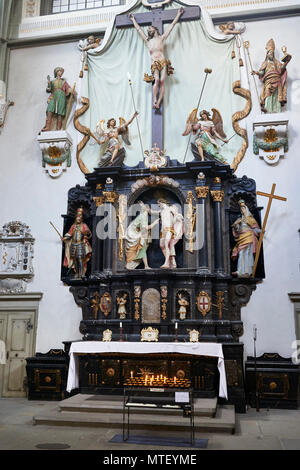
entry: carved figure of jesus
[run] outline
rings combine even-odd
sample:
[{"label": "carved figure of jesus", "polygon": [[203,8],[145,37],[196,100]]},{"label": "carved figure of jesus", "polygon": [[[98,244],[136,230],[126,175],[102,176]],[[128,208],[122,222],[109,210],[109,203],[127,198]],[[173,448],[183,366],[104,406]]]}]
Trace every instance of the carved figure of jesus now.
[{"label": "carved figure of jesus", "polygon": [[165,58],[164,51],[165,42],[175,25],[179,20],[185,9],[181,7],[173,21],[165,32],[161,35],[156,27],[151,25],[147,30],[148,37],[138,24],[133,14],[129,15],[132,21],[134,26],[145,43],[149,50],[151,62],[151,71],[152,75],[144,74],[144,80],[153,83],[153,109],[159,109],[162,102],[165,91],[165,80],[167,75],[173,74],[174,70],[169,60]]}]

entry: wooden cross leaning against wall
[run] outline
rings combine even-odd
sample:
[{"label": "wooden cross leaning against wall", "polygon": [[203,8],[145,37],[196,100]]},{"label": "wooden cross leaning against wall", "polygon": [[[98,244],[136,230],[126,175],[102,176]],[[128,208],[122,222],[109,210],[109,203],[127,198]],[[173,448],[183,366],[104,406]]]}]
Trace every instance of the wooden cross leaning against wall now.
[{"label": "wooden cross leaning against wall", "polygon": [[268,203],[260,235],[256,254],[253,268],[252,272],[251,277],[255,277],[258,262],[262,244],[263,239],[265,232],[266,226],[270,211],[273,200],[274,199],[280,200],[283,201],[287,201],[287,198],[275,195],[275,192],[276,184],[273,184],[272,187],[271,194],[258,191],[255,194],[269,198]]}]

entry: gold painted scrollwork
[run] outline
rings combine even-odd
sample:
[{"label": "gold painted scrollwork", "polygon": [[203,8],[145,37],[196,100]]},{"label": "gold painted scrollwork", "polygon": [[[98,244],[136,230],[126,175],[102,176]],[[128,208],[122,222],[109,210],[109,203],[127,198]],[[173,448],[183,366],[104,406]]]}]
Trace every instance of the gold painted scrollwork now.
[{"label": "gold painted scrollwork", "polygon": [[77,162],[81,171],[85,174],[89,173],[88,168],[84,164],[81,158],[81,152],[84,148],[88,142],[90,138],[90,131],[87,127],[82,125],[79,121],[79,117],[83,115],[89,108],[90,102],[88,98],[82,97],[80,102],[84,105],[75,111],[74,118],[74,126],[80,133],[84,135],[83,139],[81,140],[77,146]]},{"label": "gold painted scrollwork", "polygon": [[235,172],[242,159],[243,159],[248,147],[248,139],[247,130],[239,126],[239,121],[247,117],[251,111],[252,107],[252,103],[251,94],[249,90],[241,88],[241,84],[239,80],[233,83],[233,92],[238,95],[246,99],[246,104],[243,110],[237,112],[233,114],[232,119],[232,125],[236,133],[243,138],[243,142],[235,157],[231,166]]}]

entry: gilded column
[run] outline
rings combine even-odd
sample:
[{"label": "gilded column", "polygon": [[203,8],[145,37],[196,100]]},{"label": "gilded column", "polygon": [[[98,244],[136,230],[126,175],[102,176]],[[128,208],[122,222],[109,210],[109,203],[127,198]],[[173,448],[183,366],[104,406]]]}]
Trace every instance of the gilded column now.
[{"label": "gilded column", "polygon": [[222,215],[221,213],[222,203],[224,196],[224,192],[221,185],[221,180],[218,176],[214,180],[212,188],[210,192],[213,200],[214,206],[213,210],[214,232],[214,266],[216,273],[220,274],[224,274],[224,258],[223,247],[222,224]]},{"label": "gilded column", "polygon": [[198,272],[201,273],[206,274],[209,272],[208,259],[207,233],[207,223],[206,219],[207,213],[206,215],[207,197],[209,192],[209,188],[206,184],[205,174],[201,173],[198,175],[197,186],[195,187],[195,191],[199,200],[198,204],[202,205],[201,210],[202,208],[203,218],[201,221],[203,224],[203,229],[201,226],[200,228],[203,232],[203,246],[199,249],[198,268]]},{"label": "gilded column", "polygon": [[[112,272],[113,256],[113,239],[109,230],[107,236],[103,241],[103,272]],[[116,227],[116,215],[114,207],[114,202],[118,199],[118,195],[115,191],[111,190],[104,190],[103,193],[105,208],[107,220],[111,222]]]},{"label": "gilded column", "polygon": [[93,217],[93,238],[92,236],[93,244],[93,255],[91,261],[91,274],[97,276],[98,272],[102,271],[103,267],[103,240],[97,236],[97,225],[101,218],[97,214],[98,208],[104,204],[104,198],[101,194],[101,185],[97,185],[96,190],[96,196],[93,197],[94,205],[92,213]]}]

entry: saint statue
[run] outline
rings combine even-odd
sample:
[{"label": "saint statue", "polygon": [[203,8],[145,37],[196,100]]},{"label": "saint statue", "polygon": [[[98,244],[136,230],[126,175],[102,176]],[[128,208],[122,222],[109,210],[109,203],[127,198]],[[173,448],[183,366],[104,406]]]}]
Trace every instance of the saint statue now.
[{"label": "saint statue", "polygon": [[83,221],[83,208],[78,208],[74,223],[62,239],[65,243],[65,256],[63,264],[66,267],[75,271],[74,279],[82,279],[85,275],[87,267],[87,263],[91,256],[92,250],[88,240],[91,238],[91,233],[87,225]]},{"label": "saint statue", "polygon": [[106,144],[103,155],[100,160],[99,167],[116,166],[121,166],[125,157],[125,151],[120,151],[123,147],[120,137],[121,136],[124,142],[130,146],[128,127],[139,113],[135,112],[129,121],[126,122],[124,118],[119,118],[119,126],[116,125],[116,121],[113,117],[107,121],[107,128],[104,127],[104,120],[98,121],[96,128],[95,135],[91,134],[100,146]]},{"label": "saint statue", "polygon": [[182,238],[184,230],[184,219],[178,208],[176,204],[170,205],[168,203],[165,199],[161,198],[157,202],[159,207],[159,211],[151,210],[150,211],[151,214],[160,214],[161,223],[160,246],[165,258],[165,263],[160,267],[163,269],[171,269],[177,267],[175,246],[180,239]]},{"label": "saint statue", "polygon": [[123,295],[116,298],[118,306],[118,310],[117,312],[119,316],[120,319],[125,319],[126,317],[127,312],[126,310],[126,306],[128,294],[127,293],[123,293]]},{"label": "saint statue", "polygon": [[46,91],[51,94],[48,100],[48,105],[46,111],[46,123],[42,131],[51,131],[52,118],[55,114],[56,118],[56,130],[62,130],[62,125],[63,119],[67,113],[67,97],[71,94],[72,90],[70,86],[64,78],[62,78],[65,70],[61,67],[56,67],[54,71],[54,80],[50,80],[50,76],[47,77],[48,85]]},{"label": "saint statue", "polygon": [[150,210],[149,206],[145,204],[141,201],[139,201],[141,211],[139,215],[130,223],[126,231],[125,237],[126,243],[126,268],[129,270],[135,269],[143,260],[145,269],[151,269],[149,266],[147,256],[147,251],[148,247],[151,242],[151,237],[149,232],[151,228],[159,222],[159,218],[150,225],[148,223],[148,215]]},{"label": "saint statue", "polygon": [[291,61],[291,56],[287,55],[281,60],[285,61],[282,63],[275,58],[275,44],[273,39],[270,39],[265,47],[267,51],[265,60],[258,71],[252,71],[252,75],[258,75],[263,83],[263,88],[260,99],[261,108],[264,113],[279,113],[282,111],[282,107],[287,103],[287,76],[286,65]]},{"label": "saint statue", "polygon": [[178,303],[180,307],[178,312],[181,320],[182,320],[186,319],[187,309],[188,305],[189,307],[189,302],[180,292],[178,295]]},{"label": "saint statue", "polygon": [[196,144],[202,161],[204,161],[204,151],[221,162],[227,163],[223,156],[219,152],[219,146],[216,138],[228,144],[223,128],[223,121],[220,112],[214,108],[212,110],[213,114],[212,118],[208,111],[204,110],[200,111],[200,121],[197,117],[197,109],[195,108],[190,114],[186,123],[186,129],[182,135],[185,136],[191,133],[195,135],[195,144]]},{"label": "saint statue", "polygon": [[185,10],[181,7],[173,21],[164,34],[160,35],[158,29],[154,26],[149,26],[147,30],[148,36],[146,35],[138,24],[133,14],[129,15],[132,21],[134,26],[142,38],[149,49],[151,62],[151,75],[145,74],[144,79],[145,81],[153,83],[153,108],[158,109],[160,108],[163,98],[165,90],[165,80],[167,75],[173,74],[174,69],[171,64],[170,60],[165,58],[164,51],[165,42],[175,25],[179,20],[184,11]]},{"label": "saint statue", "polygon": [[232,226],[232,232],[236,242],[236,244],[233,249],[231,256],[233,260],[237,260],[237,271],[231,274],[236,275],[239,277],[249,277],[251,276],[254,263],[254,255],[257,251],[258,239],[259,234],[261,231],[256,221],[253,217],[244,201],[240,199],[239,203],[242,216],[235,221]]}]

